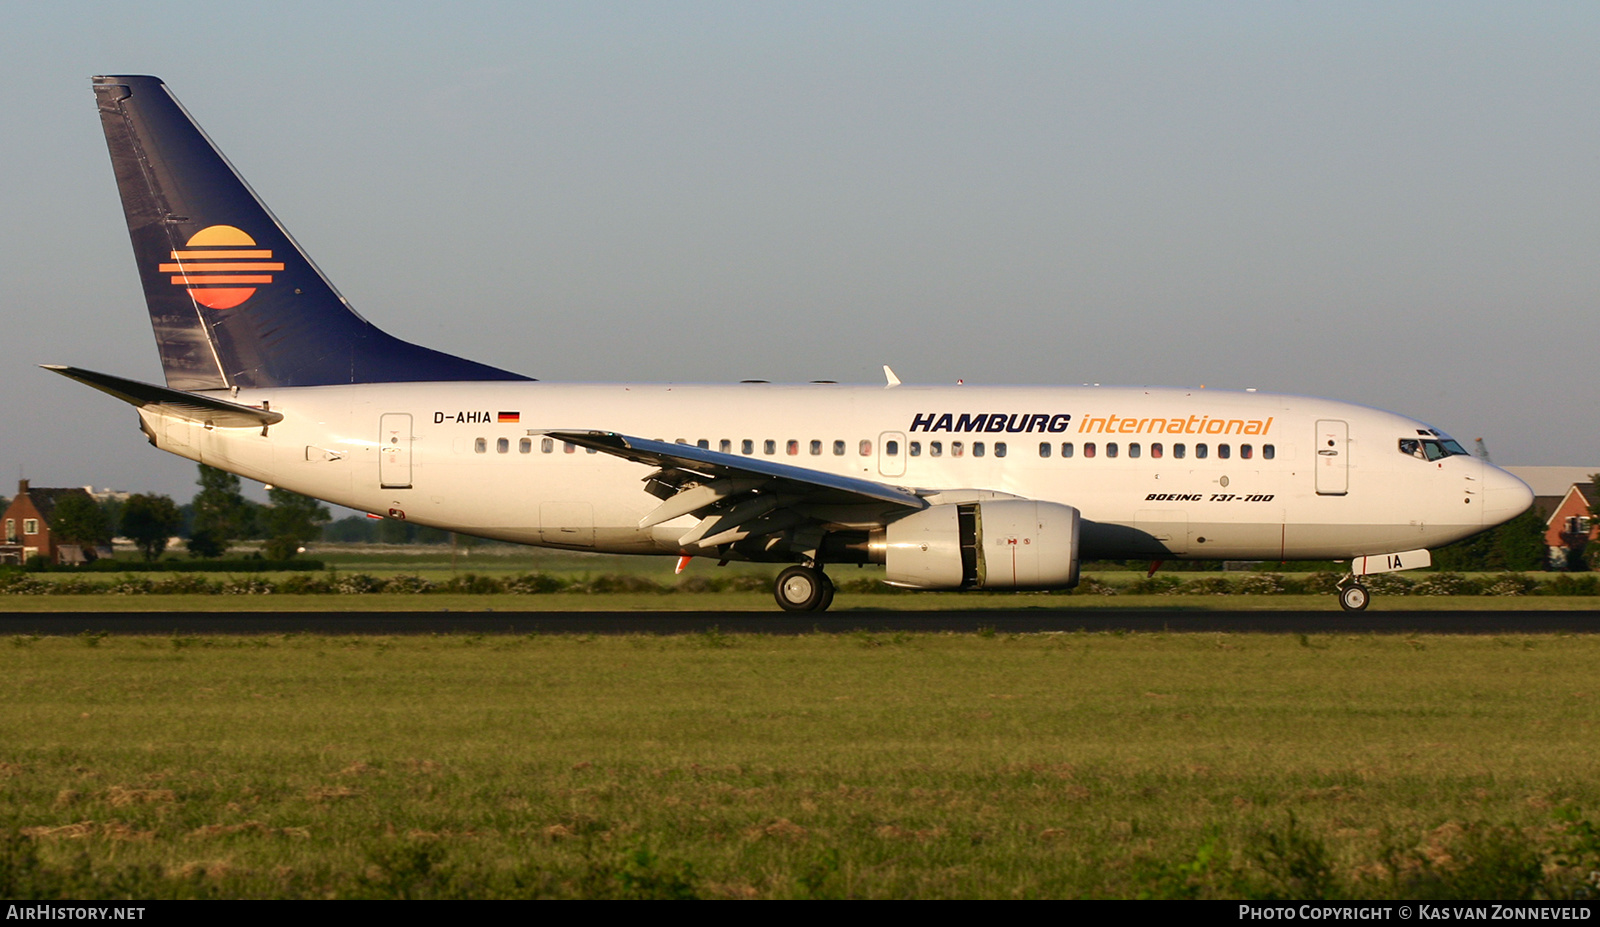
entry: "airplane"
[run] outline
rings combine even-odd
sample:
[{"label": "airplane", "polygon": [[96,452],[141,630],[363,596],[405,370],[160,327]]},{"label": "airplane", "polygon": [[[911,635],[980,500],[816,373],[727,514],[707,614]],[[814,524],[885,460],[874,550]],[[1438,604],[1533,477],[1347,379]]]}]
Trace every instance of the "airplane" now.
[{"label": "airplane", "polygon": [[148,76],[99,76],[92,81],[165,376],[164,387],[67,366],[46,367],[134,405],[148,442],[161,450],[331,503],[479,537],[570,550],[665,556],[782,563],[773,598],[785,611],[825,611],[835,596],[826,566],[881,563],[889,585],[924,590],[1066,590],[1078,584],[1080,562],[1093,559],[1350,561],[1337,591],[1344,610],[1363,610],[1371,600],[1364,575],[1430,566],[1430,549],[1504,523],[1533,503],[1529,487],[1425,422],[1355,404],[1262,392],[1175,388],[925,386],[901,383],[887,366],[885,385],[550,383],[401,341],[358,316],[159,79]]}]

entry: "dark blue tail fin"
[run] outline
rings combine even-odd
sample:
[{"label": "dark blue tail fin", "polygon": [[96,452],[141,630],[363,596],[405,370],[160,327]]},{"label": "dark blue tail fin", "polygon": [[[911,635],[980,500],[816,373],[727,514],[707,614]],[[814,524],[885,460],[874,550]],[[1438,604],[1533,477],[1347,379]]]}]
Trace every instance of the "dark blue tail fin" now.
[{"label": "dark blue tail fin", "polygon": [[92,79],[168,386],[185,390],[411,381],[524,380],[529,378],[405,342],[384,333],[353,311],[160,81],[149,76],[105,76]]}]

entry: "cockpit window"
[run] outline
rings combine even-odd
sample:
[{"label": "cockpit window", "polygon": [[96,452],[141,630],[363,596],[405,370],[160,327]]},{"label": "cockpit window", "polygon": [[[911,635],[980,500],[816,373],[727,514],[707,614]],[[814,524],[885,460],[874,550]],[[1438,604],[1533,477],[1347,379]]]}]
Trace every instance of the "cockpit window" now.
[{"label": "cockpit window", "polygon": [[1452,438],[1442,435],[1436,438],[1432,437],[1399,439],[1398,452],[1424,460],[1434,461],[1453,456],[1468,456],[1468,452]]}]

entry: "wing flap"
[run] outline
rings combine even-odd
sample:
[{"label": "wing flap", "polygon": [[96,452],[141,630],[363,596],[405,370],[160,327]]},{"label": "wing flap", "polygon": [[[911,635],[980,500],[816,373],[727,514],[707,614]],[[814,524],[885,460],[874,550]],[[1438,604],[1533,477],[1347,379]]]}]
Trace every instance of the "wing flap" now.
[{"label": "wing flap", "polygon": [[[656,468],[646,479],[648,491],[664,501],[640,521],[640,528],[649,528],[688,514],[701,520],[675,540],[681,551],[714,549],[788,534],[783,543],[804,557],[813,557],[827,531],[854,529],[863,516],[875,524],[931,504],[913,490],[872,481],[802,468],[756,457],[739,456],[690,445],[664,442],[603,431],[545,431],[545,435]],[[854,517],[843,521],[828,514],[849,511]]]}]

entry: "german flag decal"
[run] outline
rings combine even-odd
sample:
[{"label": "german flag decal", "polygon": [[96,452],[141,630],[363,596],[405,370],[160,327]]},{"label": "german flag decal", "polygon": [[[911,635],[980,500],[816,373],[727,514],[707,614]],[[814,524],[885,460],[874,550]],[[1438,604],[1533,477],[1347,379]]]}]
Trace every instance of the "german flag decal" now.
[{"label": "german flag decal", "polygon": [[170,252],[173,263],[161,263],[158,268],[162,273],[172,273],[171,284],[187,287],[190,294],[200,304],[219,310],[233,308],[245,302],[255,293],[257,286],[272,283],[271,271],[283,271],[285,264],[271,261],[272,250],[254,248],[255,241],[240,229],[222,224],[204,228],[188,239],[185,249]]},{"label": "german flag decal", "polygon": [[505,411],[498,412],[497,423],[520,423],[520,412],[513,411],[509,412]]}]

